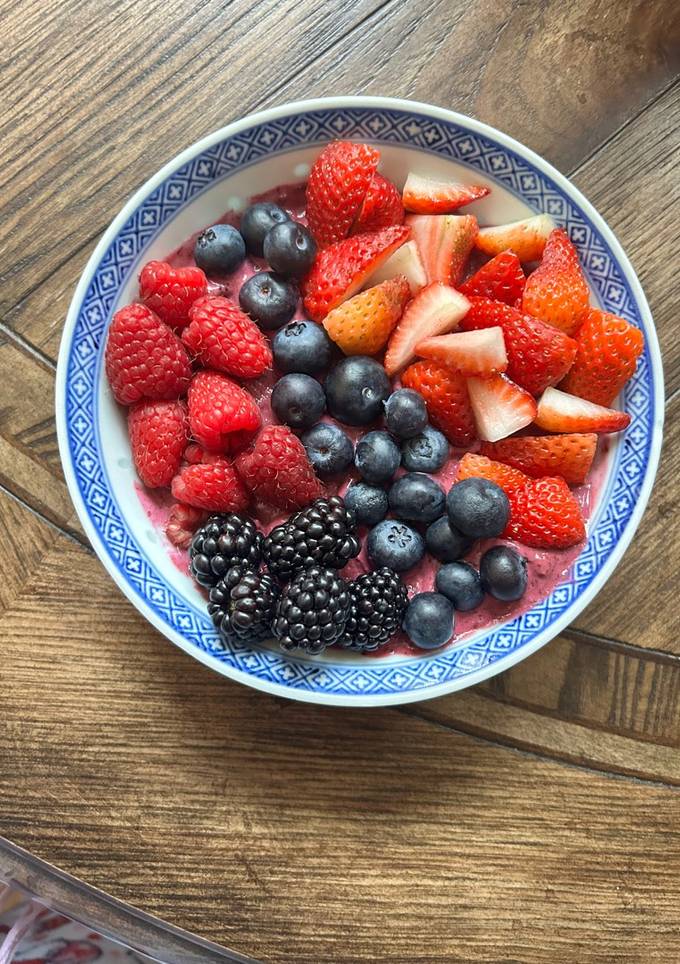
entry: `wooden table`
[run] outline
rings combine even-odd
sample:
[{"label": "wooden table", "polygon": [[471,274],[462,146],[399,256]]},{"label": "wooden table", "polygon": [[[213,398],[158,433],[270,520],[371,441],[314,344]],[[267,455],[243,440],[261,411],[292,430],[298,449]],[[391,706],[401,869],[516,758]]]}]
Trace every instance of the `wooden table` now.
[{"label": "wooden table", "polygon": [[[0,833],[44,859],[137,907],[241,952],[268,961],[676,961],[680,960],[680,630],[679,607],[680,342],[677,311],[678,142],[680,21],[675,0],[512,2],[508,0],[358,0],[321,4],[300,0],[136,0],[2,0],[3,56],[0,333],[0,627]],[[330,710],[268,697],[215,676],[152,630],[115,588],[90,549],[76,520],[60,469],[53,416],[55,358],[68,301],[93,245],[130,193],[180,148],[241,114],[298,97],[341,92],[393,94],[452,107],[495,125],[542,153],[582,189],[617,232],[646,289],[663,346],[668,400],[664,456],[651,503],[627,556],[598,598],[560,638],[515,669],[473,690],[401,709]]]}]

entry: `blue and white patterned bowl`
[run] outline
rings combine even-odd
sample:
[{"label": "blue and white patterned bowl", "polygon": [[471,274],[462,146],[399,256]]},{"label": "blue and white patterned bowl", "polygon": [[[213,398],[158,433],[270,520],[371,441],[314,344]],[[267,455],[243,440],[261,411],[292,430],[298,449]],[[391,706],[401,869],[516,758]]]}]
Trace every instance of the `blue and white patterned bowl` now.
[{"label": "blue and white patterned bowl", "polygon": [[[222,674],[273,694],[334,705],[385,705],[430,698],[478,683],[529,656],[567,626],[596,595],[622,556],[640,520],[652,486],[660,451],[663,415],[663,378],[658,342],[647,303],[633,269],[609,227],[571,183],[537,155],[505,135],[477,121],[440,108],[396,99],[346,97],[294,103],[256,114],[228,126],[190,147],[150,179],[115,218],[91,257],[75,293],[66,322],[59,358],[56,401],[61,458],[72,497],[87,535],[115,582],[154,626],[185,651]],[[134,299],[138,270],[148,259],[166,255],[193,232],[248,196],[303,177],[321,144],[338,136],[373,142],[381,148],[384,173],[401,183],[410,167],[430,175],[447,174],[491,185],[493,193],[474,207],[482,223],[498,223],[545,211],[568,231],[581,256],[596,302],[645,330],[646,348],[622,401],[632,418],[631,428],[612,446],[607,477],[589,526],[589,541],[567,577],[549,596],[520,617],[441,652],[423,656],[371,659],[330,652],[314,659],[286,656],[272,648],[223,647],[206,615],[204,602],[189,578],[172,565],[160,534],[152,527],[136,495],[125,422],[106,385],[102,362],[106,328],[116,308]]]}]

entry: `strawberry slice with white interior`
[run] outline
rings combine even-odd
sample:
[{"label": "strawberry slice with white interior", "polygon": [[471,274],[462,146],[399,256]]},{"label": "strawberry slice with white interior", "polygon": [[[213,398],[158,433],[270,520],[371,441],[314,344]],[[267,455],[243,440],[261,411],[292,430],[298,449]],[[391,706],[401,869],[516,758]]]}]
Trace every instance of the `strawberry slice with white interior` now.
[{"label": "strawberry slice with white interior", "polygon": [[507,437],[532,422],[536,415],[536,402],[532,396],[502,374],[486,378],[473,377],[468,379],[467,385],[479,438],[485,441],[494,442]]},{"label": "strawberry slice with white interior", "polygon": [[435,360],[469,376],[488,376],[504,372],[507,368],[508,363],[502,327],[490,328],[442,335],[426,339],[416,345],[415,352],[418,356]]},{"label": "strawberry slice with white interior", "polygon": [[412,215],[407,216],[406,222],[410,227],[428,277],[429,282],[439,281],[448,284],[456,284],[460,279],[478,232],[477,219],[472,215]]},{"label": "strawberry slice with white interior", "polygon": [[409,284],[413,296],[429,282],[415,242],[411,240],[399,247],[377,270],[369,279],[366,286],[370,287],[387,280],[391,280],[400,275],[405,276]]},{"label": "strawberry slice with white interior", "polygon": [[451,331],[456,328],[469,309],[470,303],[462,294],[450,286],[440,283],[434,283],[421,290],[408,305],[388,344],[384,364],[387,374],[392,376],[406,366],[413,358],[416,344],[432,336]]},{"label": "strawberry slice with white interior", "polygon": [[490,192],[490,187],[483,185],[468,185],[453,181],[448,181],[425,177],[410,171],[405,184],[402,195],[402,202],[407,211],[422,214],[439,214],[450,213],[467,204],[487,196]]},{"label": "strawberry slice with white interior", "polygon": [[604,433],[618,432],[628,427],[632,418],[629,414],[605,407],[551,387],[546,389],[539,401],[536,422],[539,427],[547,431],[559,433],[587,432]]},{"label": "strawberry slice with white interior", "polygon": [[538,260],[542,255],[547,239],[555,226],[553,221],[549,215],[544,214],[501,225],[480,228],[475,242],[477,248],[487,254],[494,256],[508,249],[512,250],[523,262]]}]

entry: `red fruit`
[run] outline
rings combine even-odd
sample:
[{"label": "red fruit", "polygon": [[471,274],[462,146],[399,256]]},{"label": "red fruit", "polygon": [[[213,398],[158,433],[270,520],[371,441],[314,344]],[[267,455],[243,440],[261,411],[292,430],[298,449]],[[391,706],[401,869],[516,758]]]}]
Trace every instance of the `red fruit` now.
[{"label": "red fruit", "polygon": [[202,509],[176,502],[172,507],[165,526],[165,532],[168,539],[174,546],[185,550],[189,548],[195,532],[206,520],[209,514],[207,510]]},{"label": "red fruit", "polygon": [[558,227],[550,235],[546,244],[540,265],[530,275],[526,283],[521,306],[525,312],[571,335],[578,329],[589,302],[589,291],[579,263],[577,252],[565,231]]},{"label": "red fruit", "polygon": [[459,374],[444,366],[432,361],[418,361],[405,370],[401,378],[402,386],[418,391],[425,400],[430,420],[435,427],[442,431],[454,446],[468,446],[476,436],[474,420],[465,379]]},{"label": "red fruit", "polygon": [[460,332],[426,339],[415,346],[415,352],[418,356],[435,360],[467,376],[488,376],[505,371],[507,367],[507,358],[502,331],[500,327]]},{"label": "red fruit", "polygon": [[493,443],[483,442],[481,449],[483,455],[513,467],[532,477],[553,476],[558,475],[564,478],[567,483],[577,485],[584,482],[591,467],[597,447],[597,434],[564,434],[564,435],[510,438]]},{"label": "red fruit", "polygon": [[109,328],[105,353],[105,370],[115,398],[120,403],[129,405],[143,398],[154,399],[175,399],[185,393],[191,377],[191,366],[185,349],[178,337],[148,307],[138,304],[133,304],[120,309],[114,316]]},{"label": "red fruit", "polygon": [[479,438],[488,441],[496,441],[514,433],[532,422],[536,415],[536,402],[531,395],[504,375],[497,375],[487,378],[469,378],[467,385]]},{"label": "red fruit", "polygon": [[410,230],[405,226],[393,226],[372,234],[357,235],[338,242],[319,252],[311,269],[301,284],[305,309],[311,320],[320,321],[333,309],[359,291],[372,273],[389,258],[391,254],[407,240]]},{"label": "red fruit", "polygon": [[554,227],[552,219],[546,214],[536,216],[502,225],[484,227],[480,229],[475,242],[477,248],[487,254],[493,256],[497,255],[509,249],[513,251],[522,262],[534,261],[541,257],[547,240]]},{"label": "red fruit", "polygon": [[411,361],[414,357],[416,344],[428,337],[450,331],[456,327],[469,308],[469,302],[456,289],[441,283],[434,283],[421,290],[407,307],[401,320],[390,339],[385,356],[384,366],[389,376],[393,375]]},{"label": "red fruit", "polygon": [[373,355],[383,347],[402,314],[403,308],[410,295],[410,286],[405,277],[401,276],[377,285],[357,294],[334,309],[324,319],[323,324],[330,337],[342,350],[346,355]]},{"label": "red fruit", "polygon": [[534,395],[540,394],[546,387],[557,384],[571,367],[576,354],[576,342],[563,333],[540,321],[531,317],[508,305],[480,298],[472,298],[470,310],[461,323],[461,328],[467,331],[498,326],[502,327],[508,359],[507,376]]},{"label": "red fruit", "polygon": [[584,521],[578,504],[563,478],[546,477],[535,480],[530,480],[523,486],[507,490],[510,507],[510,519],[504,535],[528,546],[543,549],[553,549],[568,548],[581,542],[586,536]]},{"label": "red fruit", "polygon": [[133,405],[128,412],[128,428],[133,458],[137,472],[143,483],[151,488],[168,486],[179,469],[186,444],[188,427],[185,402],[179,401],[159,401],[143,400]]},{"label": "red fruit", "polygon": [[140,300],[154,311],[163,322],[180,331],[188,322],[189,310],[194,302],[208,293],[207,279],[202,270],[196,267],[175,268],[165,262],[151,261],[144,266],[139,277]]},{"label": "red fruit", "polygon": [[252,396],[229,378],[216,372],[203,371],[196,374],[190,384],[188,394],[188,409],[191,434],[209,452],[226,452],[232,450],[234,433],[238,433],[238,440],[244,439],[242,433],[255,431],[261,423],[260,411]]},{"label": "red fruit", "polygon": [[443,214],[452,212],[463,206],[486,196],[490,193],[490,187],[478,185],[466,185],[452,181],[444,181],[423,177],[413,172],[409,172],[402,194],[403,206],[409,211],[420,214]]},{"label": "red fruit", "polygon": [[402,275],[408,280],[410,286],[411,294],[415,295],[419,290],[427,285],[427,277],[415,241],[411,240],[400,246],[369,278],[366,284],[375,285]]},{"label": "red fruit", "polygon": [[335,141],[328,144],[321,152],[312,166],[306,188],[306,213],[309,226],[319,246],[325,247],[346,238],[358,214],[369,188],[379,160],[379,152],[368,145],[342,141]]},{"label": "red fruit", "polygon": [[257,500],[289,511],[303,507],[324,494],[323,486],[315,474],[302,443],[286,425],[271,425],[262,429],[251,448],[239,455],[234,463],[242,480]]},{"label": "red fruit", "polygon": [[584,432],[605,433],[618,432],[628,427],[632,418],[626,413],[604,407],[589,401],[553,388],[547,388],[539,401],[536,422],[539,427],[549,432],[562,433]]},{"label": "red fruit", "polygon": [[355,234],[375,232],[389,226],[402,224],[404,220],[404,211],[400,194],[394,184],[376,171],[373,176],[351,233]]},{"label": "red fruit", "polygon": [[256,324],[235,304],[226,298],[217,296],[209,296],[196,301],[190,309],[190,323],[182,333],[182,339],[187,348],[197,357],[204,366],[244,379],[259,377],[272,365],[272,354],[268,342]]},{"label": "red fruit", "polygon": [[519,259],[513,251],[504,251],[493,258],[484,265],[464,283],[460,286],[459,290],[468,297],[478,296],[502,302],[509,305],[516,306],[520,303],[526,282],[526,278]]},{"label": "red fruit", "polygon": [[201,463],[186,465],[172,481],[171,489],[173,497],[179,501],[195,507],[218,512],[241,512],[249,506],[250,495],[232,464],[221,455],[206,456]]},{"label": "red fruit", "polygon": [[644,348],[644,336],[640,330],[623,319],[595,308],[591,308],[586,311],[582,324],[576,336],[577,350],[575,362],[561,385],[563,390],[601,405],[610,405],[635,371],[637,360]]},{"label": "red fruit", "polygon": [[476,477],[483,478],[495,483],[507,493],[511,489],[523,486],[529,479],[524,473],[499,461],[495,461],[482,455],[467,452],[460,461],[457,471],[456,480],[460,481],[467,478]]},{"label": "red fruit", "polygon": [[475,241],[478,230],[477,219],[472,215],[408,215],[406,223],[410,226],[430,283],[438,281],[448,284],[456,285],[462,276],[464,268]]}]

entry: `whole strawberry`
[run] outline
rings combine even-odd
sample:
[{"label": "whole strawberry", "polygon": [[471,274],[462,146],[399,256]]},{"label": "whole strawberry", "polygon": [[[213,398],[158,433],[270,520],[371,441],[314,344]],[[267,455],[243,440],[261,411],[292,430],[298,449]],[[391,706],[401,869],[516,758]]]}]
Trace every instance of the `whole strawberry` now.
[{"label": "whole strawberry", "polygon": [[252,432],[258,428],[261,422],[260,410],[252,396],[229,378],[219,373],[210,371],[203,371],[196,374],[190,384],[188,394],[188,405],[189,423],[192,436],[208,451],[221,453],[233,451],[233,436],[237,436],[240,442],[244,439],[243,432]]},{"label": "whole strawberry", "polygon": [[183,401],[162,401],[142,400],[131,407],[128,413],[128,429],[134,463],[138,474],[143,483],[151,488],[169,486],[179,469],[186,444],[188,429],[186,406]]},{"label": "whole strawberry", "polygon": [[425,400],[431,423],[442,432],[454,446],[466,446],[472,442],[476,434],[475,424],[465,379],[458,373],[434,361],[418,361],[404,371],[401,379],[403,387],[410,388],[420,393]]},{"label": "whole strawberry", "polygon": [[644,338],[642,331],[621,318],[591,307],[586,313],[582,324],[576,336],[577,350],[575,362],[560,387],[565,391],[604,406],[610,405],[635,371],[637,360],[644,348]]},{"label": "whole strawberry", "polygon": [[172,481],[171,488],[173,497],[183,503],[199,508],[219,512],[240,512],[245,510],[250,502],[250,495],[233,466],[226,458],[216,455],[207,455],[201,463],[185,465]]},{"label": "whole strawberry", "polygon": [[330,337],[342,350],[346,355],[373,355],[383,347],[402,314],[403,308],[410,296],[410,285],[403,275],[396,278],[383,282],[355,295],[331,311],[324,320],[323,324]]},{"label": "whole strawberry", "polygon": [[585,538],[585,526],[579,505],[562,477],[545,477],[538,479],[531,479],[522,486],[512,487],[506,491],[510,504],[510,519],[504,535],[528,546],[543,549],[559,549],[574,546]]},{"label": "whole strawberry", "polygon": [[358,215],[351,232],[352,234],[371,233],[393,225],[401,225],[404,220],[404,209],[400,195],[394,184],[376,171],[372,178]]},{"label": "whole strawberry", "polygon": [[476,296],[502,302],[509,305],[516,306],[521,303],[526,280],[520,260],[513,251],[504,251],[494,257],[484,265],[465,282],[458,289],[469,298]]},{"label": "whole strawberry", "polygon": [[186,392],[191,376],[191,366],[185,349],[178,337],[148,307],[138,304],[133,304],[120,309],[114,316],[109,328],[105,353],[105,371],[117,402],[128,405],[145,398],[150,399],[176,399]]},{"label": "whole strawberry", "polygon": [[577,252],[565,231],[557,227],[551,233],[546,244],[540,264],[527,280],[521,305],[525,312],[570,335],[578,329],[589,302],[589,290],[580,266]]},{"label": "whole strawberry", "polygon": [[150,308],[167,324],[180,331],[189,321],[189,309],[194,302],[207,294],[207,279],[203,271],[196,267],[175,268],[165,262],[151,261],[145,265],[140,274],[139,281],[140,299]]},{"label": "whole strawberry", "polygon": [[270,425],[260,431],[252,447],[237,456],[235,466],[241,478],[256,500],[289,511],[303,507],[324,494],[324,488],[315,474],[303,445],[286,425]]},{"label": "whole strawberry", "polygon": [[272,364],[272,354],[268,342],[256,324],[235,304],[225,297],[209,296],[194,302],[189,311],[190,322],[182,333],[182,340],[191,353],[206,367],[240,378],[246,379],[260,377]]},{"label": "whole strawberry", "polygon": [[306,213],[309,226],[319,246],[326,247],[347,237],[364,201],[379,160],[379,152],[368,145],[342,141],[333,141],[323,149],[312,166],[306,188]]}]

